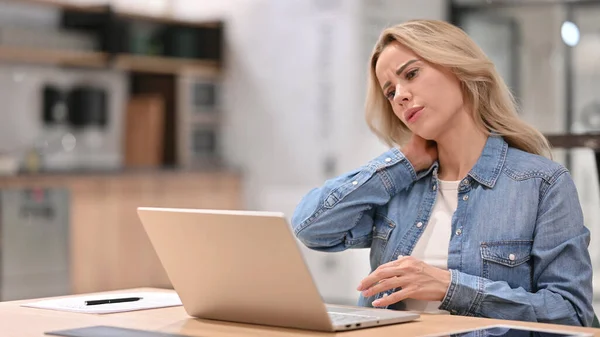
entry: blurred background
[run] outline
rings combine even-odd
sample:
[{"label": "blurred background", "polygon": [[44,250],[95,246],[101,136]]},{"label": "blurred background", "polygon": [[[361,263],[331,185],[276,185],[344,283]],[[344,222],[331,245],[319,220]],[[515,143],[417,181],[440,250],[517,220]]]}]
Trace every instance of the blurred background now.
[{"label": "blurred background", "polygon": [[[283,211],[290,217],[301,196],[325,180],[362,165],[386,149],[367,128],[363,116],[368,56],[382,28],[413,18],[442,19],[461,26],[488,53],[520,102],[522,117],[546,134],[555,148],[555,159],[571,169],[592,235],[591,252],[596,273],[595,290],[600,293],[600,187],[598,180],[600,141],[600,1],[504,0],[42,0],[0,0],[0,301],[147,286],[171,287],[134,211],[139,206],[181,207]],[[334,254],[317,253],[301,247],[324,299],[333,303],[356,304],[356,285],[369,272],[368,249]]]}]

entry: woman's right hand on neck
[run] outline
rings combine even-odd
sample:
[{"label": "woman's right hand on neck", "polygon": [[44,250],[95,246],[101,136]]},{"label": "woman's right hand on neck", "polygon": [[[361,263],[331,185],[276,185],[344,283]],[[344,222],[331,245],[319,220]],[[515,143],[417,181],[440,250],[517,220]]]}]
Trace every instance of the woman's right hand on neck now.
[{"label": "woman's right hand on neck", "polygon": [[409,141],[401,149],[402,152],[412,165],[416,172],[418,172],[429,168],[438,157],[437,144],[433,141],[429,141],[413,133]]}]

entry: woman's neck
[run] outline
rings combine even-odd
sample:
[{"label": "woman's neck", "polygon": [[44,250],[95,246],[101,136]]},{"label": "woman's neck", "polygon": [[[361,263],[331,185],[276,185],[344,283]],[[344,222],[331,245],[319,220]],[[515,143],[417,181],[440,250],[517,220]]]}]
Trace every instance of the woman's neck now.
[{"label": "woman's neck", "polygon": [[487,139],[487,135],[475,125],[472,119],[465,113],[465,118],[461,121],[450,128],[436,140],[437,144],[439,161],[440,166],[439,171],[439,179],[454,181],[463,179],[475,165],[481,154],[485,146]]}]

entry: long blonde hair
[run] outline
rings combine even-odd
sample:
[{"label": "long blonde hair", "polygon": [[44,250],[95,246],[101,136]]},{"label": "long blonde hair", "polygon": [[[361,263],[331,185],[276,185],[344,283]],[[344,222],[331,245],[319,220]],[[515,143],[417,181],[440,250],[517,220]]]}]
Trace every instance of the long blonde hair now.
[{"label": "long blonde hair", "polygon": [[472,110],[472,117],[478,127],[487,134],[494,133],[504,137],[509,145],[530,153],[551,156],[550,146],[546,138],[537,130],[519,118],[514,97],[488,57],[465,32],[451,24],[435,20],[411,20],[384,30],[375,46],[370,60],[368,90],[366,102],[366,121],[373,132],[389,146],[402,145],[410,138],[411,132],[394,113],[389,102],[381,91],[375,72],[375,67],[381,53],[386,46],[395,41],[411,50],[426,62],[448,69],[459,79],[465,102]]}]

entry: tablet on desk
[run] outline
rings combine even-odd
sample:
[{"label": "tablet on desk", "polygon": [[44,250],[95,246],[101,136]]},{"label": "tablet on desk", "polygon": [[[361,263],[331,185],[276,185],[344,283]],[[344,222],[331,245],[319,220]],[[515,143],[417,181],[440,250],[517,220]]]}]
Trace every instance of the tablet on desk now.
[{"label": "tablet on desk", "polygon": [[560,329],[536,329],[519,326],[501,325],[493,325],[495,326],[490,326],[447,333],[443,333],[424,336],[425,337],[504,337],[589,337],[594,334],[581,332],[569,331],[567,326],[564,330]]}]

